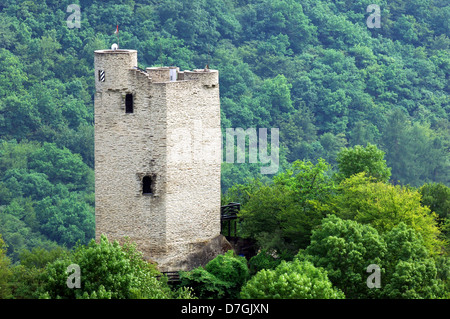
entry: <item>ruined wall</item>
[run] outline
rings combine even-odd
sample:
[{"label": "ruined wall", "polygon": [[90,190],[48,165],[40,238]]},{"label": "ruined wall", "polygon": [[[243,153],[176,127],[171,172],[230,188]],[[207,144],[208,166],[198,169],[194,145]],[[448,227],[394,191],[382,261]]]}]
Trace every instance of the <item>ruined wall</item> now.
[{"label": "ruined wall", "polygon": [[167,83],[167,126],[168,155],[167,162],[167,198],[166,203],[167,225],[167,244],[171,247],[180,247],[184,242],[191,245],[184,248],[189,250],[180,254],[185,254],[197,248],[195,243],[202,243],[220,234],[220,169],[221,159],[220,155],[221,145],[220,118],[218,78],[218,71],[212,72],[216,87],[208,87],[210,74],[205,74],[207,79],[187,80]]},{"label": "ruined wall", "polygon": [[[105,82],[100,82],[97,76],[96,81],[95,122],[95,164],[96,186],[96,237],[103,233],[111,239],[119,239],[127,236],[141,247],[144,253],[149,256],[164,252],[165,242],[165,221],[164,180],[166,147],[165,142],[166,119],[164,91],[159,90],[155,92],[150,85],[150,79],[137,71],[130,71],[137,63],[137,51],[129,51],[121,53],[104,51],[96,52],[95,69],[105,70]],[[142,195],[142,179],[144,175],[155,175],[155,191],[153,195]],[[133,113],[125,113],[125,94],[133,94]],[[152,102],[152,96],[157,97]],[[151,246],[146,244],[152,242]]]},{"label": "ruined wall", "polygon": [[[216,247],[211,247],[211,240],[220,234],[220,107],[217,71],[205,72],[182,72],[180,78],[185,80],[170,81],[168,69],[142,71],[137,69],[137,52],[133,50],[103,50],[95,52],[96,93],[95,98],[95,153],[96,195],[96,238],[105,233],[110,240],[128,237],[135,242],[146,257],[159,263],[161,270],[190,269],[194,262],[190,256],[206,255],[200,251],[208,246],[208,256],[216,254],[223,248],[224,242],[215,239]],[[152,176],[152,194],[142,194],[142,181],[144,176]],[[133,113],[125,113],[126,94],[133,94]],[[104,70],[104,83],[99,76],[99,70]]]}]

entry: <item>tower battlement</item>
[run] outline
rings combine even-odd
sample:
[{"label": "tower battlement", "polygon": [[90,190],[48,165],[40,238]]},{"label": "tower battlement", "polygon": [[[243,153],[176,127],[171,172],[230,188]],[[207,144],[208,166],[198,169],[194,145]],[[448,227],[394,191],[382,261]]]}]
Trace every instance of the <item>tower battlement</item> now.
[{"label": "tower battlement", "polygon": [[[181,81],[196,81],[205,85],[217,86],[219,82],[218,74],[218,70],[202,69],[180,71],[179,67],[170,66],[156,67],[149,67],[144,70],[137,68],[137,50],[99,50],[95,51],[95,60],[96,74],[99,74],[96,83],[98,82],[99,86],[96,86],[96,90],[105,88],[99,85],[104,85],[111,84],[113,80],[115,84],[122,84],[120,80],[125,81],[127,77],[125,74],[127,71],[131,71],[147,73],[150,81],[153,83],[167,83]],[[100,81],[101,78],[99,72],[104,71],[104,81]],[[106,68],[108,71],[108,77],[106,73]]]},{"label": "tower battlement", "polygon": [[[159,67],[142,70],[137,67],[137,50],[100,50],[95,52],[95,169],[96,203],[96,238],[105,233],[110,240],[121,240],[126,237],[135,242],[146,258],[155,261],[162,271],[189,269],[203,264],[222,252],[226,244],[220,233],[220,182],[221,150],[219,81],[218,70],[202,70],[180,71],[178,67]],[[188,144],[188,154],[184,153],[180,156],[179,151],[184,144]],[[207,158],[207,160],[186,160],[186,158]],[[202,151],[218,156],[202,156]]]}]

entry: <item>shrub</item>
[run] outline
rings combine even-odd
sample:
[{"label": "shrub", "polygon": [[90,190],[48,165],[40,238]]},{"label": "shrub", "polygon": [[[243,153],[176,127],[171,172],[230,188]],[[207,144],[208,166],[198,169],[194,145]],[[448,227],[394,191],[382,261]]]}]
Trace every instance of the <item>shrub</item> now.
[{"label": "shrub", "polygon": [[264,269],[260,271],[247,282],[242,288],[241,293],[241,297],[245,299],[341,299],[345,298],[343,292],[333,286],[329,280],[326,272],[322,269],[316,268],[311,262],[296,260],[290,262],[282,261],[280,265],[273,270],[268,270]]}]

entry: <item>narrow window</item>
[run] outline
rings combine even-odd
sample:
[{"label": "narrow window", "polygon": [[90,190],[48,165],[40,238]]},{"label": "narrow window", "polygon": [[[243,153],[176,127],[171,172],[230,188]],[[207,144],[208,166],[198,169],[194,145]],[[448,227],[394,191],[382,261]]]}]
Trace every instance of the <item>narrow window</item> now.
[{"label": "narrow window", "polygon": [[99,70],[98,73],[98,77],[100,82],[104,82],[105,80],[105,71],[103,70]]},{"label": "narrow window", "polygon": [[143,194],[152,194],[152,178],[149,176],[144,176],[143,179]]},{"label": "narrow window", "polygon": [[126,94],[125,103],[126,113],[133,113],[133,94]]}]

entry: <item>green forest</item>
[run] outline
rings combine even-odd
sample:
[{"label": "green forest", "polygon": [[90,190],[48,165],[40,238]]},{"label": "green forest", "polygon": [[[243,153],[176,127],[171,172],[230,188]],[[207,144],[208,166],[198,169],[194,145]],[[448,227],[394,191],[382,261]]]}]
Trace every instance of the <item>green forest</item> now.
[{"label": "green forest", "polygon": [[[169,298],[257,299],[262,298],[373,299],[450,299],[450,82],[450,3],[445,0],[193,0],[41,1],[0,0],[0,299],[71,298],[91,299],[108,298],[132,299]],[[209,67],[220,71],[221,128],[280,128],[280,169],[275,175],[261,175],[259,163],[222,163],[222,205],[235,201],[241,204],[237,229],[238,235],[254,242],[259,254],[249,259],[230,251],[189,272],[180,272],[180,282],[175,286],[150,263],[143,261],[133,242],[121,245],[104,237],[95,243],[94,132],[94,50],[110,48],[117,40],[116,28],[119,24],[120,48],[138,50],[139,67],[178,66],[182,71]],[[68,289],[66,268],[75,263],[83,270],[81,289]],[[367,7],[375,2],[380,8],[380,27],[369,28]],[[67,20],[72,12],[66,8],[77,3],[81,13],[80,27],[69,27]],[[369,288],[370,264],[379,267],[381,287]]]}]

